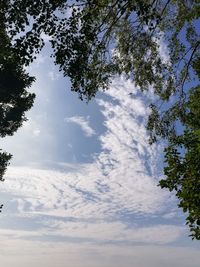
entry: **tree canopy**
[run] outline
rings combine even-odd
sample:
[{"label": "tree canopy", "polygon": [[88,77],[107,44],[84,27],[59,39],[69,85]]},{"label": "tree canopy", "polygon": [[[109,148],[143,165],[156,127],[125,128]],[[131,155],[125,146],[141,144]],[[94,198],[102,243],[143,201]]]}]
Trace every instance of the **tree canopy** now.
[{"label": "tree canopy", "polygon": [[[20,66],[29,65],[44,46],[44,35],[49,35],[52,48],[52,56],[62,72],[71,79],[71,90],[78,92],[80,98],[90,100],[99,89],[108,89],[112,77],[121,74],[133,80],[142,91],[152,88],[157,96],[156,101],[151,104],[151,112],[147,125],[150,135],[150,142],[156,142],[160,137],[166,139],[169,145],[166,149],[166,167],[164,171],[167,179],[160,182],[160,186],[176,191],[177,196],[180,201],[179,205],[188,215],[187,220],[193,237],[199,239],[200,213],[199,197],[200,193],[198,158],[200,162],[199,140],[198,105],[197,99],[199,95],[200,49],[200,43],[198,26],[200,10],[200,0],[122,0],[40,0],[36,1],[28,0],[1,0],[0,7],[0,14],[3,25],[10,40],[10,48]],[[26,81],[28,76],[23,76]]]},{"label": "tree canopy", "polygon": [[[23,65],[19,63],[18,58],[13,52],[11,48],[11,44],[2,24],[0,30],[0,137],[4,137],[8,135],[13,135],[26,119],[25,112],[32,107],[35,95],[27,92],[26,88],[30,87],[35,78],[29,76],[24,70]],[[4,181],[3,176],[5,172],[11,158],[11,154],[4,152],[0,152],[0,181]],[[1,204],[0,208],[2,208]]]}]

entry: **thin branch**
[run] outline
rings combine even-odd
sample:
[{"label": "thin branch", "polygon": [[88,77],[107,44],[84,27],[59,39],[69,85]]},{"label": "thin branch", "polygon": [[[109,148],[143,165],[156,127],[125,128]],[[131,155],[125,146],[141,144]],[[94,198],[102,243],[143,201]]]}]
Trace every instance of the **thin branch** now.
[{"label": "thin branch", "polygon": [[191,54],[187,64],[186,67],[186,72],[184,77],[182,81],[181,90],[181,96],[185,95],[184,90],[184,85],[188,76],[189,72],[189,68],[192,61],[194,55],[197,49],[200,44],[200,41],[197,41],[196,45],[195,45],[193,50]]}]

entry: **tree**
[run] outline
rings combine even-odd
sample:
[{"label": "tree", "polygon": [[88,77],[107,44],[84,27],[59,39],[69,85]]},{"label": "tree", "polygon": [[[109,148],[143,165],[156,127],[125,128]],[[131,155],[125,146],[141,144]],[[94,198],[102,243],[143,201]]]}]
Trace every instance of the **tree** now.
[{"label": "tree", "polygon": [[[0,30],[0,137],[4,137],[8,135],[13,135],[26,119],[25,112],[32,107],[35,95],[27,92],[26,88],[30,87],[35,78],[29,76],[24,70],[23,66],[18,61],[18,56],[15,55],[12,50],[10,41],[4,29],[3,25],[1,25]],[[11,158],[11,154],[4,152],[0,152],[0,181],[4,181],[3,176],[5,172]],[[3,208],[1,204],[0,209]]]},{"label": "tree", "polygon": [[159,184],[160,184],[161,188],[166,188],[171,191],[176,190],[176,195],[179,200],[179,205],[183,210],[184,212],[188,212],[188,217],[187,215],[186,221],[190,228],[192,238],[200,239],[200,104],[200,86],[190,89],[190,97],[187,103],[186,102],[187,113],[185,116],[185,125],[184,132],[180,135],[176,136],[173,140],[165,150],[165,155],[167,166],[163,169],[167,179],[162,179]]},{"label": "tree", "polygon": [[[176,171],[169,171],[178,167],[178,161],[171,165],[170,158],[175,158],[176,148],[184,146],[185,150],[180,151],[183,158],[188,158],[192,149],[186,145],[185,140],[189,138],[189,133],[193,135],[193,126],[188,125],[188,117],[190,113],[192,97],[194,93],[190,93],[191,82],[198,84],[199,63],[200,55],[200,43],[198,29],[200,6],[199,0],[122,0],[78,0],[74,1],[66,0],[40,0],[36,1],[26,0],[1,0],[0,10],[7,33],[11,40],[13,53],[18,54],[18,61],[23,65],[27,65],[34,60],[36,54],[40,52],[44,44],[43,36],[48,34],[53,51],[52,55],[63,73],[71,79],[71,90],[78,92],[80,98],[90,100],[99,89],[107,90],[112,77],[119,74],[123,74],[134,81],[142,90],[148,90],[151,86],[158,98],[151,105],[151,112],[147,126],[150,133],[150,143],[155,142],[160,137],[168,140],[169,146],[166,150],[166,159],[169,165],[165,169],[165,173],[168,178],[173,176],[173,186],[170,187],[168,183],[161,182],[161,186],[172,190],[176,190],[179,198],[179,192],[183,186],[181,182],[177,188],[174,180],[179,179],[177,175],[187,177],[188,174],[180,174]],[[190,214],[195,213],[195,225],[199,228],[199,209],[196,204],[196,209],[184,208],[181,201],[180,206]],[[168,53],[164,58],[161,52],[163,42],[167,46]],[[200,238],[193,228],[194,224],[190,225],[193,237]],[[178,123],[183,131],[182,137],[177,135]],[[188,191],[183,190],[184,194],[193,193],[188,185]],[[192,175],[198,180],[198,171]],[[187,159],[187,165],[189,169],[191,161]],[[197,144],[194,136],[192,143]],[[186,197],[185,202],[190,200]]]}]

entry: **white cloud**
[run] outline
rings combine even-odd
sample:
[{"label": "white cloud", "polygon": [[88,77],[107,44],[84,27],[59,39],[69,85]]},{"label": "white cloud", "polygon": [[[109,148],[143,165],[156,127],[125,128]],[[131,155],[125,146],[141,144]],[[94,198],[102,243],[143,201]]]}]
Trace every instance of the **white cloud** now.
[{"label": "white cloud", "polygon": [[[79,242],[85,242],[85,240],[90,240],[90,242],[102,243],[103,242],[114,242],[117,244],[132,244],[136,243],[153,244],[166,244],[177,240],[185,231],[184,227],[177,226],[173,225],[158,225],[142,227],[138,225],[134,225],[129,227],[124,223],[120,221],[105,221],[101,220],[97,222],[87,221],[71,221],[55,219],[54,218],[42,220],[41,216],[36,225],[40,225],[40,228],[36,230],[31,229],[27,230],[17,229],[0,229],[0,241],[6,238],[21,239],[31,239],[29,238],[42,239],[47,238],[49,235],[60,240],[61,238],[70,239],[79,239]],[[34,217],[29,217],[29,219],[34,220]]]},{"label": "white cloud", "polygon": [[49,220],[45,220],[44,224],[49,231],[52,235],[66,237],[87,239],[91,239],[97,242],[102,241],[106,242],[113,241],[127,244],[127,242],[133,243],[135,242],[139,243],[166,244],[175,241],[182,235],[185,230],[185,227],[183,227],[172,225],[160,225],[148,226],[142,227],[136,224],[129,227],[122,221],[105,221],[91,222],[83,221],[85,222],[77,221],[71,221]]},{"label": "white cloud", "polygon": [[[66,172],[20,168],[9,168],[6,176],[6,180],[2,185],[2,191],[10,193],[15,196],[17,195],[20,200],[20,208],[24,202],[24,212],[39,212],[43,214],[47,214],[57,216],[67,216],[77,218],[95,218],[109,218],[114,217],[119,213],[127,213],[132,214],[136,213],[147,214],[153,214],[163,209],[162,203],[166,200],[165,193],[158,189],[151,176],[148,175],[143,168],[142,164],[137,158],[127,159],[130,166],[127,165],[123,166],[126,162],[121,158],[117,161],[111,157],[110,165],[106,167],[106,163],[109,159],[108,155],[104,153],[92,164],[72,165],[72,172],[69,168]],[[125,158],[127,153],[122,151]],[[131,160],[134,163],[131,166]]]},{"label": "white cloud", "polygon": [[155,40],[158,45],[158,51],[164,63],[170,63],[170,60],[169,51],[165,38],[164,40],[164,35],[161,31],[160,33],[160,37],[159,39],[155,39]]},{"label": "white cloud", "polygon": [[[183,227],[174,225],[169,222],[156,224],[150,223],[153,217],[165,212],[169,213],[172,203],[168,194],[157,187],[157,182],[160,177],[159,154],[162,148],[158,145],[149,146],[148,137],[145,127],[145,121],[148,114],[148,96],[141,97],[133,83],[122,79],[115,81],[107,94],[111,100],[97,100],[100,106],[105,119],[104,123],[106,130],[99,138],[103,150],[94,158],[93,162],[88,164],[66,165],[66,171],[43,170],[15,167],[8,170],[5,181],[1,186],[3,195],[9,195],[12,205],[16,204],[16,210],[13,215],[21,217],[29,215],[30,224],[37,220],[38,230],[35,235],[43,238],[52,235],[58,238],[89,240],[93,242],[137,243],[158,244],[166,244],[177,240],[183,235]],[[70,117],[65,120],[79,125],[87,136],[94,135],[94,131],[89,125],[88,118],[78,117]],[[150,221],[141,225],[137,216],[143,218],[148,217]],[[28,232],[19,232],[19,236],[14,238],[28,238]],[[128,94],[132,92],[136,99]],[[127,221],[126,216],[130,216],[132,218]]]},{"label": "white cloud", "polygon": [[[162,148],[158,145],[150,146],[148,143],[148,136],[145,129],[145,120],[148,113],[148,108],[145,103],[147,98],[145,99],[138,95],[138,92],[133,83],[126,81],[122,78],[115,81],[111,87],[106,93],[113,101],[98,100],[98,102],[105,118],[104,123],[106,127],[106,132],[99,137],[102,148],[102,152],[94,158],[93,163],[77,167],[77,171],[63,173],[35,171],[26,169],[12,170],[8,173],[8,177],[5,190],[10,190],[11,182],[15,188],[19,188],[17,194],[21,194],[21,187],[26,186],[25,195],[29,186],[37,191],[36,193],[45,212],[62,213],[62,209],[68,206],[67,213],[73,216],[81,212],[82,216],[88,217],[92,216],[92,212],[99,211],[99,216],[102,217],[119,212],[123,212],[132,214],[137,213],[153,214],[163,209],[164,203],[167,197],[166,193],[157,187],[157,182],[160,177],[158,160],[160,152]],[[54,146],[55,140],[49,130],[47,125],[42,125],[42,119],[38,120],[29,120],[23,129],[25,134],[36,136],[40,133],[40,138],[34,138],[42,140],[42,144]],[[88,136],[94,134],[94,130],[90,127],[88,118],[78,117],[72,117],[65,120],[81,125]],[[41,145],[41,143],[36,143],[28,152],[32,154],[41,162],[41,156],[36,153]],[[64,197],[54,189],[53,184],[65,192]],[[47,181],[43,184],[46,186],[44,193],[41,184],[45,179],[50,180],[50,186]],[[36,202],[30,198],[34,192],[34,190],[29,193],[30,199],[25,201],[29,202],[33,201],[35,208]],[[17,143],[19,147],[17,158],[21,157],[21,143]],[[46,147],[42,158],[47,157],[48,148]],[[47,200],[47,196],[56,193],[51,197],[52,203]],[[36,173],[34,179],[26,179],[27,176],[31,178],[34,171]],[[53,205],[58,205],[59,209],[54,210]],[[59,205],[55,203],[58,197],[60,200]],[[128,94],[133,91],[135,98]],[[92,200],[87,201],[88,194]],[[25,140],[22,135],[21,142]],[[50,207],[46,211],[44,207]],[[79,209],[79,205],[84,207]]]},{"label": "white cloud", "polygon": [[89,122],[88,118],[86,118],[79,116],[75,116],[73,117],[65,118],[65,121],[69,123],[74,123],[80,126],[82,130],[87,137],[90,137],[96,134],[94,130],[94,128],[93,130],[89,124]]}]

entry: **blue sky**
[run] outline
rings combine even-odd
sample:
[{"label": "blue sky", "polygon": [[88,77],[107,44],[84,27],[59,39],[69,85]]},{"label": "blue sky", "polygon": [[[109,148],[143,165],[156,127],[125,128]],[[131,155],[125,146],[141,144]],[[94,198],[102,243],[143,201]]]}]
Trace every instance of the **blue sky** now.
[{"label": "blue sky", "polygon": [[116,77],[107,92],[99,94],[88,104],[78,99],[77,94],[70,91],[70,82],[60,74],[49,57],[49,51],[48,46],[29,69],[29,72],[37,77],[37,81],[31,88],[37,95],[34,107],[27,115],[29,120],[23,126],[14,136],[2,139],[1,147],[14,155],[7,172],[5,182],[1,184],[1,201],[4,207],[0,222],[0,242],[1,246],[0,261],[2,266],[7,267],[18,266],[23,267],[32,266],[62,267],[66,266],[79,267],[152,267],[167,266],[198,267],[200,262],[199,245],[197,241],[191,241],[188,237],[189,233],[185,225],[185,217],[177,207],[175,197],[157,186],[158,181],[162,178],[163,157],[162,153],[163,143],[150,146],[145,128],[145,123],[149,112],[148,104],[154,96],[149,92],[142,96],[133,83],[121,77]]}]

